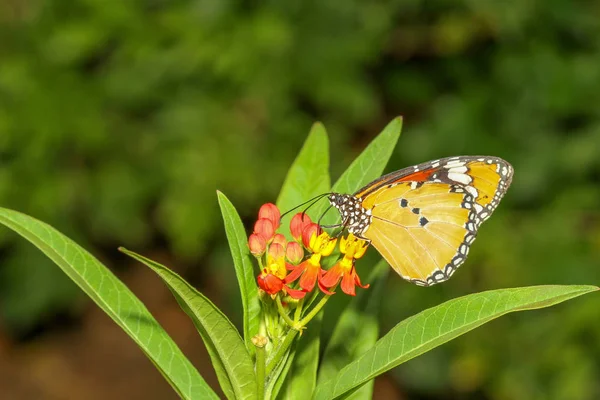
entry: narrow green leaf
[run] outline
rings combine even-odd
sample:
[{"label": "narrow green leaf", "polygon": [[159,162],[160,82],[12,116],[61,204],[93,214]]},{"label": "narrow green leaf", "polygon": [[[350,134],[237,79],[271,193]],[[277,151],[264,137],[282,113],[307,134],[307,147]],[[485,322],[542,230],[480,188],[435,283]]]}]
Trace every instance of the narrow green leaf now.
[{"label": "narrow green leaf", "polygon": [[265,399],[276,399],[282,387],[286,381],[286,378],[291,367],[293,363],[295,356],[297,341],[293,343],[290,350],[284,359],[278,367],[274,371],[272,375],[273,377],[268,383],[266,392]]},{"label": "narrow green leaf", "polygon": [[52,227],[27,215],[0,207],[0,222],[32,243],[51,259],[105,312],[131,337],[159,370],[179,395],[183,399],[218,398],[177,346],[149,312],[144,305],[127,287],[93,256],[70,239]]},{"label": "narrow green leaf", "polygon": [[251,341],[252,337],[258,333],[261,317],[261,309],[252,258],[249,252],[247,242],[247,238],[243,224],[234,206],[223,193],[217,192],[218,200],[221,210],[224,222],[225,229],[231,252],[234,264],[236,275],[240,289],[243,309],[243,320],[244,342],[249,353],[253,355],[255,351],[254,346]]},{"label": "narrow green leaf", "polygon": [[549,285],[489,291],[470,295],[451,300],[440,305],[426,310],[399,323],[387,334],[377,342],[375,346],[344,368],[332,379],[318,386],[315,399],[332,399],[344,396],[379,375],[401,364],[483,324],[510,312],[544,308],[599,289],[594,286],[569,286]]},{"label": "narrow green leaf", "polygon": [[227,317],[208,299],[177,274],[166,267],[156,262],[121,247],[121,251],[151,268],[165,283],[174,295],[179,304],[192,320],[199,332],[209,352],[219,380],[228,398],[233,399],[255,399],[257,395],[257,387],[252,360],[237,330]]},{"label": "narrow green leaf", "polygon": [[[391,267],[382,259],[373,269],[366,282],[370,284],[370,289],[360,291],[358,295],[346,308],[340,316],[325,350],[322,363],[319,369],[319,385],[333,378],[343,367],[374,346],[378,338],[379,332],[378,313],[386,278]],[[353,399],[372,399],[373,381],[372,379],[349,397]]]},{"label": "narrow green leaf", "polygon": [[280,393],[280,398],[293,400],[295,399],[302,400],[307,398],[309,393],[313,393],[316,386],[317,369],[319,362],[320,337],[323,314],[321,311],[317,316],[310,321],[305,332],[298,340],[295,357],[290,370],[288,376]]},{"label": "narrow green leaf", "polygon": [[[401,133],[402,127],[402,117],[397,117],[388,124],[384,129],[363,151],[351,164],[336,182],[333,186],[332,191],[339,193],[345,193],[352,194],[365,185],[381,176],[393,152]],[[320,215],[328,206],[328,202],[322,200],[315,208],[314,215]],[[325,224],[330,224],[339,219],[332,211],[324,218]]]},{"label": "narrow green leaf", "polygon": [[401,133],[402,127],[402,117],[397,117],[388,124],[384,129],[363,151],[350,165],[333,186],[333,191],[344,193],[353,193],[365,185],[381,176],[394,150]]},{"label": "narrow green leaf", "polygon": [[277,200],[277,206],[283,211],[290,209],[300,203],[318,195],[328,192],[331,186],[329,174],[329,144],[327,134],[324,126],[320,123],[315,123],[312,128],[301,150],[289,170]]}]

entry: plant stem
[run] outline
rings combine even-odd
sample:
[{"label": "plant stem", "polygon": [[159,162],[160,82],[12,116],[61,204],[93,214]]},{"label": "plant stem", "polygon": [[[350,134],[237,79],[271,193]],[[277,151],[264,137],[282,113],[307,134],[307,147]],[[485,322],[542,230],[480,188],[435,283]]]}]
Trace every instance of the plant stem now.
[{"label": "plant stem", "polygon": [[305,298],[301,298],[299,302],[296,309],[294,316],[294,322],[299,322],[301,317],[302,310],[304,305]]},{"label": "plant stem", "polygon": [[265,383],[265,369],[266,365],[265,358],[265,347],[267,340],[265,336],[258,335],[252,340],[256,348],[256,367],[257,389],[258,399],[264,399]]},{"label": "plant stem", "polygon": [[318,313],[327,302],[331,296],[329,295],[325,295],[319,302],[299,323],[299,325],[303,327],[304,326]]},{"label": "plant stem", "polygon": [[290,329],[284,340],[279,347],[276,352],[267,364],[266,367],[266,376],[269,376],[273,370],[279,363],[285,355],[289,349],[299,331],[295,329]]},{"label": "plant stem", "polygon": [[280,315],[284,320],[293,330],[297,329],[297,323],[292,320],[284,309],[279,294],[276,298],[276,302],[278,310]]}]

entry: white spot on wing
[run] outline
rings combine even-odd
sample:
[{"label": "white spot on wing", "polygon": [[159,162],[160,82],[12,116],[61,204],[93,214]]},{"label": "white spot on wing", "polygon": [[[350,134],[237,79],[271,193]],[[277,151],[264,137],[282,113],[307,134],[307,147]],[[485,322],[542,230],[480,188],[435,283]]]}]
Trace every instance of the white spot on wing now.
[{"label": "white spot on wing", "polygon": [[472,182],[472,178],[466,174],[449,172],[448,174],[448,178],[453,181],[461,183],[467,185]]},{"label": "white spot on wing", "polygon": [[459,160],[451,160],[444,165],[444,168],[450,169],[452,168],[464,166],[464,162]]},{"label": "white spot on wing", "polygon": [[448,172],[451,173],[461,173],[463,174],[467,172],[467,167],[463,165],[462,166],[454,167],[450,168]]},{"label": "white spot on wing", "polygon": [[472,186],[467,186],[466,185],[465,190],[475,198],[479,197],[478,196],[478,192],[476,188]]}]

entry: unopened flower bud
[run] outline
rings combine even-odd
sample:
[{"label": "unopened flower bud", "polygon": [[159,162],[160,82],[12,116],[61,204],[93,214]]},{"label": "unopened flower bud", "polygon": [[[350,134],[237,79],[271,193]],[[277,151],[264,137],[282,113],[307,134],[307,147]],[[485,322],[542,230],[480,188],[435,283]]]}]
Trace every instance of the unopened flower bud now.
[{"label": "unopened flower bud", "polygon": [[314,236],[318,236],[320,232],[320,226],[315,223],[310,223],[309,225],[305,226],[305,227],[302,232],[302,239],[303,243],[306,248],[310,248],[311,238]]},{"label": "unopened flower bud", "polygon": [[275,228],[271,220],[266,218],[262,218],[257,220],[254,227],[254,233],[262,235],[268,242],[272,239],[275,232]]},{"label": "unopened flower bud", "polygon": [[298,242],[302,242],[302,233],[305,227],[312,223],[311,219],[307,214],[303,213],[296,213],[292,218],[290,222],[290,230],[293,238]]},{"label": "unopened flower bud", "polygon": [[285,251],[282,245],[278,243],[272,243],[269,247],[269,251],[268,253],[272,258],[276,260],[285,256]]},{"label": "unopened flower bud", "polygon": [[259,257],[266,252],[266,240],[261,234],[253,233],[248,240],[248,244],[251,252],[254,256]]},{"label": "unopened flower bud", "polygon": [[277,244],[281,245],[284,250],[286,249],[287,245],[287,241],[284,235],[280,234],[275,234],[272,241],[272,244]]},{"label": "unopened flower bud", "polygon": [[302,247],[296,242],[290,242],[287,247],[286,252],[286,257],[289,262],[294,265],[295,265],[299,264],[302,260],[304,256],[304,251]]},{"label": "unopened flower bud", "polygon": [[272,203],[266,203],[259,209],[258,218],[260,219],[265,218],[270,220],[273,224],[274,230],[278,230],[280,223],[280,212],[276,205]]}]

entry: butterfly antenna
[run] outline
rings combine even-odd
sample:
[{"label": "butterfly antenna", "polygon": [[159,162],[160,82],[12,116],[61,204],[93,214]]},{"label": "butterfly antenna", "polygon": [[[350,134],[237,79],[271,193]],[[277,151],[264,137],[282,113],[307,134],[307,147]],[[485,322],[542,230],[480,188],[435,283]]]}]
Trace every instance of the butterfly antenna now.
[{"label": "butterfly antenna", "polygon": [[336,233],[330,236],[336,239],[340,237],[343,232],[346,226],[345,225],[341,223],[330,225],[321,225],[321,221],[326,214],[332,207],[332,205],[330,205],[323,213],[319,218],[317,224],[322,228],[337,228],[341,227],[343,229],[341,229]]},{"label": "butterfly antenna", "polygon": [[302,211],[302,215],[304,216],[309,209],[314,205],[323,197],[326,195],[328,195],[331,193],[328,193],[324,194],[316,197],[319,197],[315,200]]},{"label": "butterfly antenna", "polygon": [[317,223],[320,227],[321,224],[321,221],[323,218],[332,207],[332,205],[328,205],[330,206],[322,213],[317,222]]},{"label": "butterfly antenna", "polygon": [[327,192],[329,193],[324,193],[314,197],[302,203],[297,205],[283,213],[280,218],[282,219],[284,216],[297,209],[307,204],[312,202],[303,212],[303,214],[313,205],[319,200],[323,197],[328,195],[331,193]]}]

